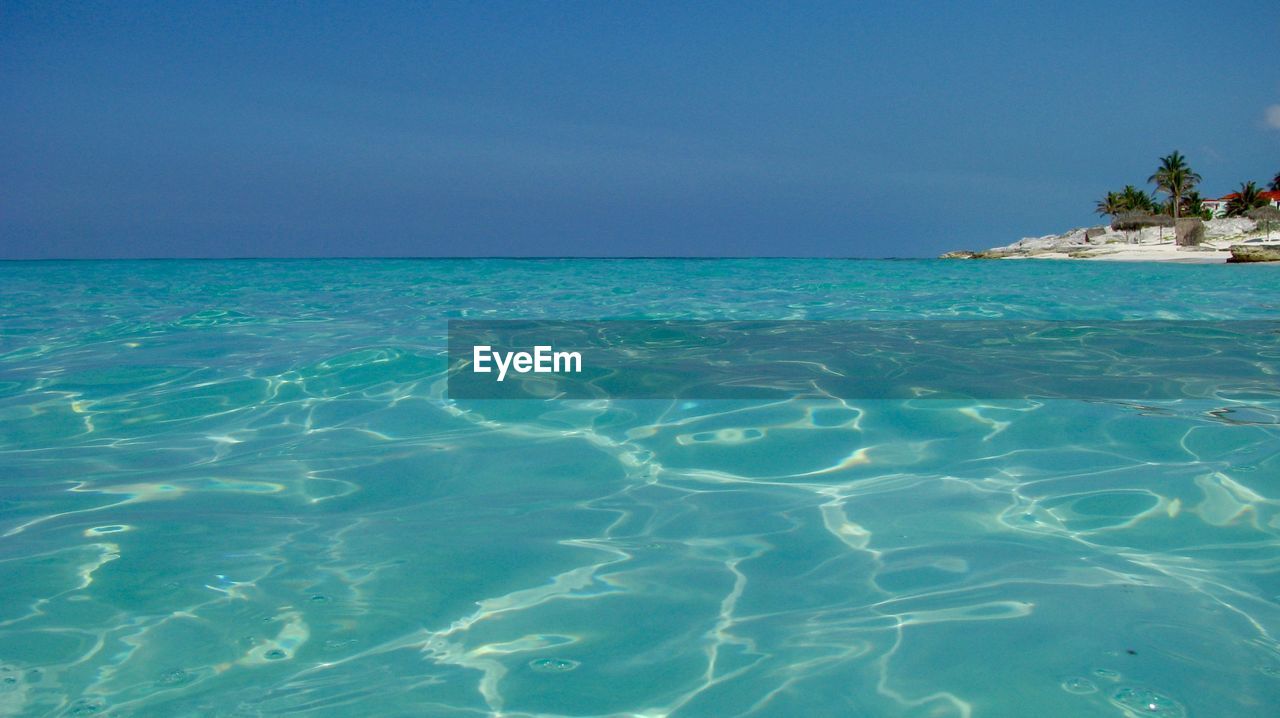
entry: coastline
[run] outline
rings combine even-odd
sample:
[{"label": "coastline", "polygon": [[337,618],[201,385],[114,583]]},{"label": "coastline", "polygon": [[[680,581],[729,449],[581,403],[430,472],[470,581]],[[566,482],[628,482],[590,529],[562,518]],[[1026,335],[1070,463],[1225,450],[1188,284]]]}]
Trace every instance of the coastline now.
[{"label": "coastline", "polygon": [[1079,252],[1049,251],[1023,255],[1013,255],[1003,258],[1012,259],[1065,259],[1091,261],[1126,262],[1159,262],[1189,264],[1227,264],[1232,256],[1230,249],[1202,249],[1180,248],[1171,243],[1150,245],[1135,245],[1114,249],[1102,249],[1083,256]]},{"label": "coastline", "polygon": [[977,251],[960,250],[943,254],[942,259],[1046,259],[1125,262],[1154,262],[1192,264],[1259,263],[1280,264],[1280,231],[1272,231],[1271,238],[1253,219],[1229,218],[1204,221],[1205,235],[1201,244],[1190,246],[1178,245],[1173,228],[1150,227],[1126,232],[1103,226],[1076,228],[1061,234],[1024,238],[1011,244]]}]

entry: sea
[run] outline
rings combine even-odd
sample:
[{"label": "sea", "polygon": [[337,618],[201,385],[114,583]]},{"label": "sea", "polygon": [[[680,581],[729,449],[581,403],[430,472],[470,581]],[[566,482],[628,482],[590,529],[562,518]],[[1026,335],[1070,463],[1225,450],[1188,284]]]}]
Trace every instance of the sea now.
[{"label": "sea", "polygon": [[[1189,369],[1218,362],[1218,332],[1280,320],[1280,267],[1111,262],[776,259],[350,259],[0,262],[0,716],[324,716],[716,718],[850,716],[932,718],[1280,716],[1280,386],[1212,386],[1154,396],[871,398],[807,392],[739,399],[617,397],[469,400],[449,395],[449,320],[548,320],[1180,322],[1197,328],[1178,357]],[[1252,367],[1269,376],[1280,355],[1264,347]]]}]

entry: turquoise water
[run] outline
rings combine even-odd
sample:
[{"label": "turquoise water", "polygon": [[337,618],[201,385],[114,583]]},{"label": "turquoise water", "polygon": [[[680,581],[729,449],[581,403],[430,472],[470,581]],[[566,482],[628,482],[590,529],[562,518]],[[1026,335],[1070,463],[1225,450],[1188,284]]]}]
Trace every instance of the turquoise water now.
[{"label": "turquoise water", "polygon": [[857,401],[813,398],[748,402],[451,402],[443,382],[446,319],[1280,319],[1280,270],[1265,266],[1186,266],[1040,262],[746,260],[346,261],[0,263],[0,715],[225,716],[1254,716],[1280,706],[1280,401]]}]

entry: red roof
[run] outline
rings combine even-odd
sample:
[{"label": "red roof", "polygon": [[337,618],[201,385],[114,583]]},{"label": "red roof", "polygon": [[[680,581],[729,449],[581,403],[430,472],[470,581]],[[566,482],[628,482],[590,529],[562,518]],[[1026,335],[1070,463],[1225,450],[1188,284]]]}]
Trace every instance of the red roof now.
[{"label": "red roof", "polygon": [[[1270,201],[1280,201],[1280,191],[1261,191],[1259,196]],[[1231,193],[1216,200],[1207,200],[1210,201],[1229,201],[1238,197],[1239,197],[1239,193]]]}]

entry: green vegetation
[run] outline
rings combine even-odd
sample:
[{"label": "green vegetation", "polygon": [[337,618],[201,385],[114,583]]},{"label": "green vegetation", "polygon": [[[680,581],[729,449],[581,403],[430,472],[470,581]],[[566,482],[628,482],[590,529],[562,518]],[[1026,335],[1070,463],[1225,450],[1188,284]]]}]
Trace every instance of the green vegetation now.
[{"label": "green vegetation", "polygon": [[1211,213],[1203,206],[1203,199],[1197,191],[1191,190],[1187,194],[1183,201],[1184,215],[1190,217],[1199,217],[1203,219],[1207,219],[1211,218]]},{"label": "green vegetation", "polygon": [[[1115,217],[1122,213],[1143,213],[1151,215],[1168,215],[1176,219],[1180,217],[1199,217],[1208,221],[1213,215],[1204,205],[1204,199],[1195,189],[1202,179],[1188,164],[1185,156],[1176,150],[1160,159],[1160,165],[1148,179],[1156,188],[1156,192],[1164,194],[1168,199],[1162,202],[1131,185],[1118,192],[1108,192],[1104,198],[1096,203],[1095,213]],[[1252,180],[1241,184],[1240,188],[1228,202],[1224,213],[1229,217],[1242,217],[1251,209],[1268,205],[1269,201],[1260,195],[1262,191]],[[1270,191],[1280,191],[1280,172],[1270,182]]]},{"label": "green vegetation", "polygon": [[1268,200],[1261,196],[1261,191],[1252,180],[1241,184],[1234,197],[1229,200],[1226,209],[1226,217],[1242,217],[1249,210],[1269,204]]},{"label": "green vegetation", "polygon": [[1153,197],[1131,185],[1126,185],[1122,192],[1109,192],[1104,199],[1098,202],[1095,210],[1098,214],[1115,216],[1123,212],[1141,212],[1149,214],[1154,213],[1155,205]]},{"label": "green vegetation", "polygon": [[1154,197],[1128,184],[1121,192],[1109,192],[1104,199],[1097,203],[1095,210],[1098,214],[1115,216],[1123,212],[1133,212],[1168,215],[1177,218],[1183,216],[1207,216],[1202,197],[1194,190],[1201,180],[1201,176],[1189,167],[1185,156],[1176,150],[1160,159],[1160,165],[1147,181],[1156,185],[1156,190],[1168,196],[1167,202],[1160,202]]},{"label": "green vegetation", "polygon": [[1180,210],[1187,195],[1201,180],[1201,176],[1190,169],[1186,162],[1186,158],[1175,149],[1170,155],[1161,158],[1161,165],[1153,175],[1147,181],[1156,185],[1158,191],[1164,192],[1169,198],[1168,208],[1175,221],[1180,215]]},{"label": "green vegetation", "polygon": [[1120,195],[1115,192],[1108,192],[1104,198],[1098,201],[1095,207],[1095,213],[1106,216],[1113,216],[1125,210],[1121,205]]}]

